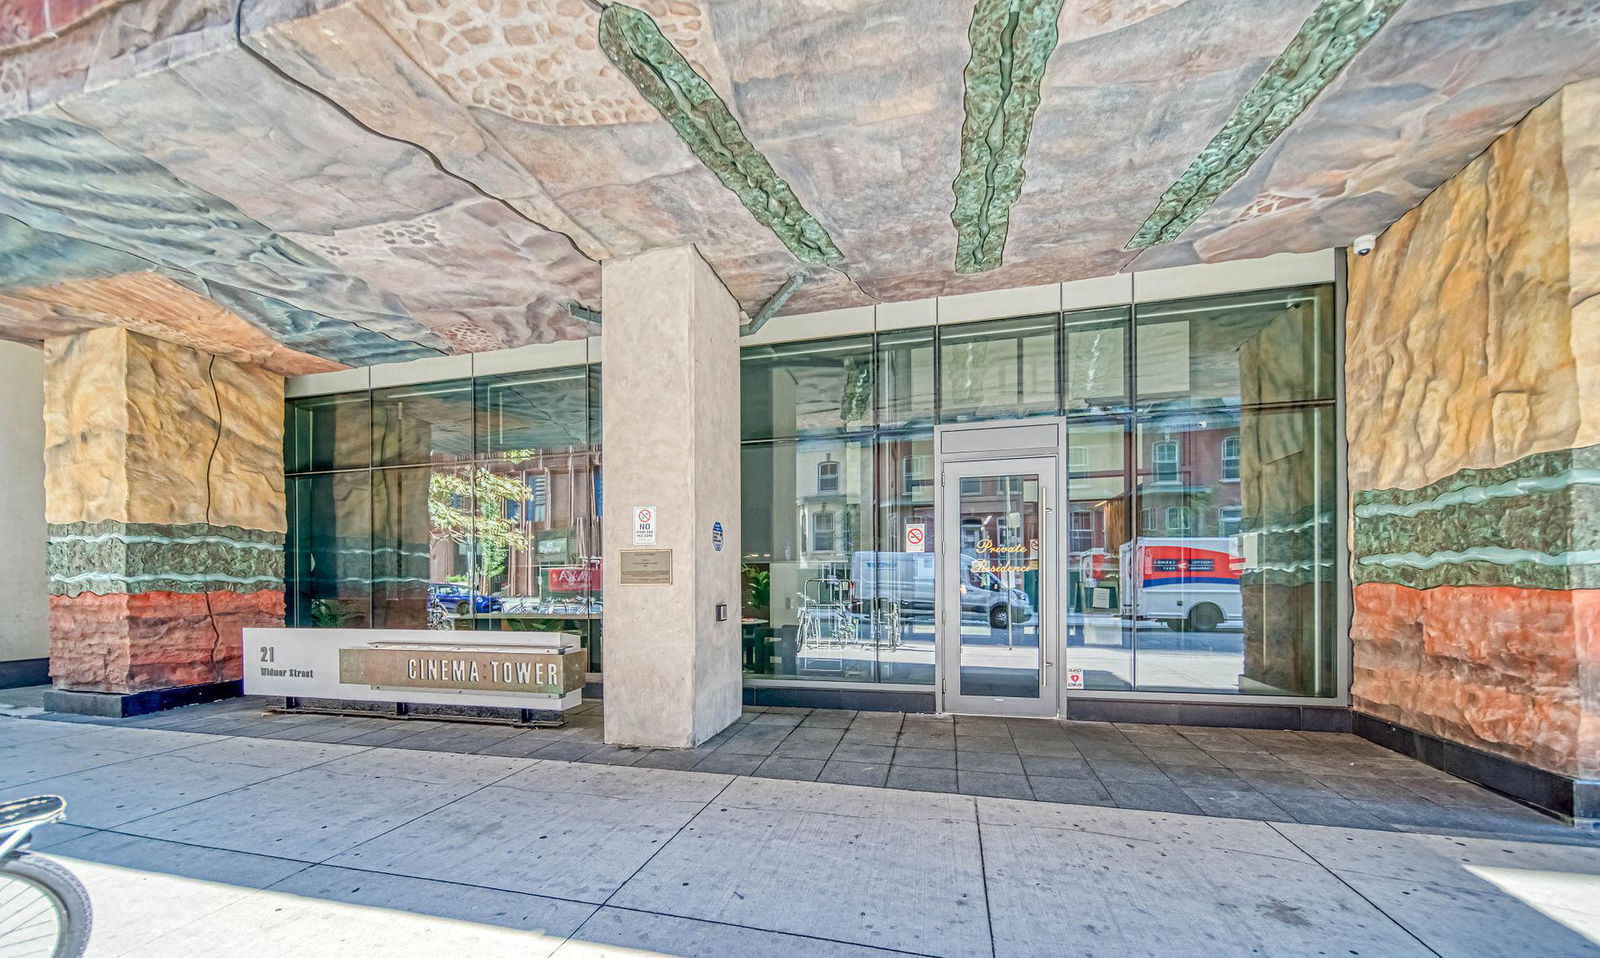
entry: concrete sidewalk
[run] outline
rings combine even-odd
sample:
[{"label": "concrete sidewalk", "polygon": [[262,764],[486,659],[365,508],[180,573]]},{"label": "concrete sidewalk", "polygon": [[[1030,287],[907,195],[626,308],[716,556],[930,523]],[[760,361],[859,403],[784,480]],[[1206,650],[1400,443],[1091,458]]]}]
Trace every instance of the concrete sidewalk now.
[{"label": "concrete sidewalk", "polygon": [[1035,956],[1600,956],[1600,838],[1559,828],[1523,836],[1470,835],[1454,827],[1351,828],[521,757],[0,717],[0,798],[51,791],[67,796],[73,822],[42,833],[38,847],[65,860],[88,883],[98,911],[93,955],[418,955],[929,956],[1019,958]]}]

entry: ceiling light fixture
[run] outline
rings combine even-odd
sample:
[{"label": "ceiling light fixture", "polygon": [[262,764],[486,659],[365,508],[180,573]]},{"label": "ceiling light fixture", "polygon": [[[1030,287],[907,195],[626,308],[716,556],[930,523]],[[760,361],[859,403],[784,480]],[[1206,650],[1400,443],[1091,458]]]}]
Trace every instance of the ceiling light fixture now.
[{"label": "ceiling light fixture", "polygon": [[844,258],[820,223],[806,211],[787,182],[775,172],[769,161],[754,147],[715,90],[692,67],[645,12],[620,4],[607,5],[599,16],[599,43],[609,58],[662,115],[699,160],[733,192],[756,219],[768,228],[804,263],[833,264]]},{"label": "ceiling light fixture", "polygon": [[957,231],[956,271],[976,274],[1002,265],[1011,207],[1020,194],[1025,174],[1023,166],[1034,116],[1039,104],[1042,76],[1058,39],[1057,21],[1064,0],[978,0],[969,28],[970,58],[964,72],[964,120],[961,137],[961,167],[952,185],[956,200],[950,217]]},{"label": "ceiling light fixture", "polygon": [[1220,195],[1232,186],[1332,81],[1405,0],[1322,0],[1282,53],[1272,63],[1197,158],[1161,198],[1154,211],[1125,246],[1129,251],[1175,241]]}]

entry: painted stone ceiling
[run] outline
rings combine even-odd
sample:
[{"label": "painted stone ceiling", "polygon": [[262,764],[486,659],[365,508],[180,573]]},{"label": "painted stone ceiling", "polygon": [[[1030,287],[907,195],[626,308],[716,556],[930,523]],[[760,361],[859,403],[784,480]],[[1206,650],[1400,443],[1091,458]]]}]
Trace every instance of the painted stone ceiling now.
[{"label": "painted stone ceiling", "polygon": [[0,336],[28,341],[114,323],[292,373],[583,337],[589,328],[567,304],[599,308],[600,262],[651,247],[695,242],[751,315],[796,274],[803,277],[783,311],[803,312],[1333,246],[1386,228],[1559,86],[1600,72],[1600,0],[637,0],[630,8],[580,0],[202,0],[0,0]]}]

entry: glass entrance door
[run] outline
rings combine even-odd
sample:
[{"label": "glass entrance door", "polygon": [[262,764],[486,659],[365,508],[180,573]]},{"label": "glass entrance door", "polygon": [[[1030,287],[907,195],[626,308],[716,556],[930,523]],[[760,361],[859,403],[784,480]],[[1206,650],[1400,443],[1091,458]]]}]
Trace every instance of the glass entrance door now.
[{"label": "glass entrance door", "polygon": [[950,462],[941,475],[942,528],[938,590],[939,651],[944,711],[1022,716],[1056,715],[1057,683],[1053,673],[1060,611],[1056,606],[1057,580],[1054,504],[1057,500],[1057,460],[1050,458]]}]

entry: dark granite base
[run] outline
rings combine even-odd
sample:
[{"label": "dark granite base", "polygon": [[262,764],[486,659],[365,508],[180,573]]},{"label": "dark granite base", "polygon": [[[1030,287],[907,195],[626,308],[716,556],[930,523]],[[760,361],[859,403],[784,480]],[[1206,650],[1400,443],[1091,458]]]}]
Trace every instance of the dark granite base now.
[{"label": "dark granite base", "polygon": [[1600,780],[1580,779],[1541,769],[1401,726],[1355,711],[1353,732],[1375,743],[1569,821],[1581,827],[1600,828]]},{"label": "dark granite base", "polygon": [[49,661],[48,657],[0,662],[0,689],[7,689],[49,684]]},{"label": "dark granite base", "polygon": [[413,703],[295,697],[268,697],[269,707],[290,711],[319,713],[372,715],[377,717],[488,722],[549,726],[566,724],[564,713],[559,709],[534,709],[492,706],[437,705]]},{"label": "dark granite base", "polygon": [[56,689],[47,690],[44,694],[44,709],[52,712],[114,718],[126,718],[164,710],[241,696],[242,682],[236,680],[133,693],[113,693]]},{"label": "dark granite base", "polygon": [[1220,704],[1118,699],[1081,699],[1069,697],[1065,717],[1071,720],[1305,731],[1351,732],[1351,711],[1346,707],[1251,704]]},{"label": "dark granite base", "polygon": [[926,692],[914,692],[843,688],[839,689],[800,688],[766,686],[747,686],[744,690],[744,704],[755,706],[861,710],[866,711],[899,711],[911,713],[932,713],[935,709],[934,693],[930,690]]}]

